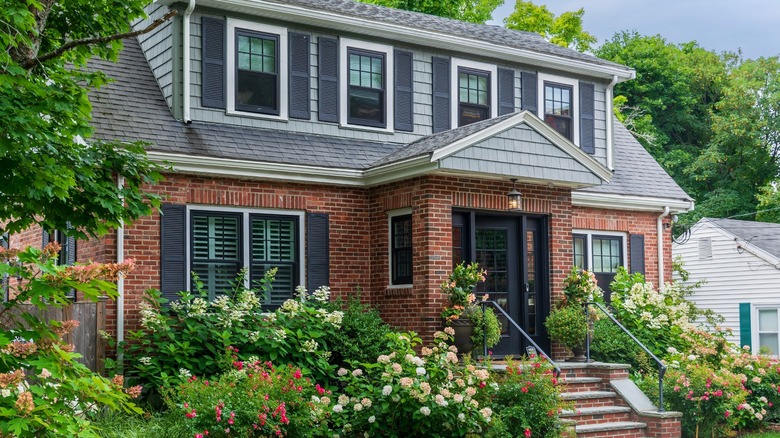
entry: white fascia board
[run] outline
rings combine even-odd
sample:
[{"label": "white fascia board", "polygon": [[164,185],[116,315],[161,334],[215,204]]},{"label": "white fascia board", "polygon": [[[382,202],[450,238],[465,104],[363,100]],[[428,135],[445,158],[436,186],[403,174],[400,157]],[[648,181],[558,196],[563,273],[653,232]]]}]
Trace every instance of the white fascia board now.
[{"label": "white fascia board", "polygon": [[572,204],[575,206],[622,210],[656,212],[661,211],[668,206],[671,213],[686,213],[694,210],[694,205],[693,201],[689,201],[677,199],[610,194],[579,191],[572,191]]},{"label": "white fascia board", "polygon": [[548,140],[605,182],[610,181],[613,173],[591,156],[583,151],[548,125],[526,110],[509,117],[507,119],[454,142],[433,152],[430,159],[431,162],[436,162],[465,148],[495,136],[502,132],[519,124],[524,123]]},{"label": "white fascia board", "polygon": [[369,169],[364,172],[366,186],[373,186],[422,175],[430,173],[439,169],[439,162],[431,162],[426,154],[422,156],[385,165]]},{"label": "white fascia board", "polygon": [[[413,22],[406,26],[359,18],[321,10],[310,9],[281,2],[277,3],[260,0],[200,0],[197,6],[232,10],[243,13],[287,21],[376,37],[413,44],[496,58],[508,62],[514,62],[550,68],[605,79],[611,79],[616,75],[621,82],[636,78],[636,73],[633,69],[597,64],[529,50],[513,48],[494,43],[416,28]],[[170,5],[180,0],[163,0],[158,3]]]},{"label": "white fascia board", "polygon": [[235,178],[268,179],[298,182],[331,184],[335,185],[364,186],[362,170],[261,162],[242,160],[207,157],[150,151],[146,153],[152,162],[172,166],[175,173],[217,176]]}]

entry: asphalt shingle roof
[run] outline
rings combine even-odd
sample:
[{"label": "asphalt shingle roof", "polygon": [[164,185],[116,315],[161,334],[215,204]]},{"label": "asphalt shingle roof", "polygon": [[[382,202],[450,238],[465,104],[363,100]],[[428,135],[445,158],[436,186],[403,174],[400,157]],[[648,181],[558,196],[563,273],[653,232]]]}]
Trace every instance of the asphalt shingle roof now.
[{"label": "asphalt shingle roof", "polygon": [[730,219],[704,218],[701,220],[706,221],[718,227],[723,229],[737,237],[748,242],[780,259],[780,224]]},{"label": "asphalt shingle roof", "polygon": [[616,119],[613,119],[614,130],[613,159],[615,169],[611,181],[598,186],[581,189],[581,191],[611,194],[643,196],[687,200],[691,200],[690,196],[683,190],[655,160],[628,130],[625,126]]},{"label": "asphalt shingle roof", "polygon": [[[92,93],[94,137],[102,140],[145,141],[150,143],[149,150],[163,152],[260,162],[304,165],[362,170],[433,152],[439,148],[500,122],[511,115],[504,116],[424,137],[407,145],[248,127],[198,122],[188,125],[174,119],[137,41],[132,39],[125,41],[125,48],[116,64],[105,61],[95,61],[91,64],[104,72],[115,81]],[[689,200],[688,196],[656,162],[623,126],[615,121],[615,173],[610,183],[581,190],[603,193],[671,198]]]},{"label": "asphalt shingle roof", "polygon": [[550,54],[597,65],[617,67],[630,71],[628,67],[550,43],[536,33],[511,30],[500,26],[476,24],[420,13],[385,7],[348,0],[270,0],[276,3],[289,4],[305,8],[338,13],[344,15],[449,35],[468,38],[497,44],[518,49],[528,50],[540,53]]}]

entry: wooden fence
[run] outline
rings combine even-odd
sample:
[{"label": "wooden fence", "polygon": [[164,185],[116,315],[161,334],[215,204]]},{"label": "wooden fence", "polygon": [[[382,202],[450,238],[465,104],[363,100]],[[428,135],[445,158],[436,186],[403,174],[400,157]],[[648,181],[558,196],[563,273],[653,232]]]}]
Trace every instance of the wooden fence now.
[{"label": "wooden fence", "polygon": [[[64,337],[65,342],[74,345],[76,352],[80,353],[83,357],[77,360],[96,372],[103,374],[106,349],[105,340],[101,338],[99,332],[105,329],[105,321],[106,301],[102,299],[96,303],[89,301],[75,302],[63,308],[50,307],[42,310],[30,304],[21,305],[11,310],[17,315],[26,312],[46,321],[51,320],[63,321],[74,320],[79,321],[79,326]],[[9,324],[9,317],[0,322],[4,325]]]}]

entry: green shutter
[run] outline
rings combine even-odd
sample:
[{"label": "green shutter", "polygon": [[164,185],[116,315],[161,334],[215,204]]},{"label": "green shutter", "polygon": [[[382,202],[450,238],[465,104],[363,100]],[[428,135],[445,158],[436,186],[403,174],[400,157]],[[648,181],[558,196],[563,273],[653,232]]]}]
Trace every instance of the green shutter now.
[{"label": "green shutter", "polygon": [[740,345],[741,347],[746,345],[752,348],[752,344],[751,339],[752,339],[751,326],[751,312],[750,303],[739,303],[739,314],[740,336]]}]

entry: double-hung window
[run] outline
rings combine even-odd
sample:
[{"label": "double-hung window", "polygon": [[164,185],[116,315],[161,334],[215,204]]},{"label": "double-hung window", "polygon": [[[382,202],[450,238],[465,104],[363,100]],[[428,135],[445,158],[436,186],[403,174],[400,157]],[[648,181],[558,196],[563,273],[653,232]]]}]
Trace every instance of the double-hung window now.
[{"label": "double-hung window", "polygon": [[236,66],[235,109],[245,111],[275,115],[279,115],[280,88],[279,83],[279,36],[241,29],[236,29]]},{"label": "double-hung window", "polygon": [[349,48],[348,55],[348,122],[350,124],[384,128],[386,124],[386,102],[385,53]]},{"label": "double-hung window", "polygon": [[558,132],[569,140],[573,140],[573,87],[566,85],[549,82],[544,82],[544,118],[545,122]]},{"label": "double-hung window", "polygon": [[211,298],[221,294],[228,293],[235,287],[234,282],[240,270],[246,268],[249,274],[248,282],[254,287],[269,269],[278,268],[271,292],[263,298],[266,306],[277,306],[293,296],[293,292],[300,279],[299,230],[299,216],[291,216],[256,214],[243,212],[197,211],[190,211],[190,271],[196,274]]},{"label": "double-hung window", "polygon": [[487,119],[491,117],[490,92],[490,72],[465,68],[459,68],[458,73],[458,118],[459,126],[467,125],[478,121]]},{"label": "double-hung window", "polygon": [[575,268],[591,270],[595,275],[599,286],[605,293],[608,300],[610,291],[609,284],[613,281],[619,267],[625,266],[625,236],[619,233],[590,232],[583,231],[573,234],[573,260]]},{"label": "double-hung window", "polygon": [[412,284],[412,272],[413,268],[412,255],[412,216],[409,214],[391,217],[391,230],[390,234],[391,242],[391,281],[393,285],[399,285]]}]

